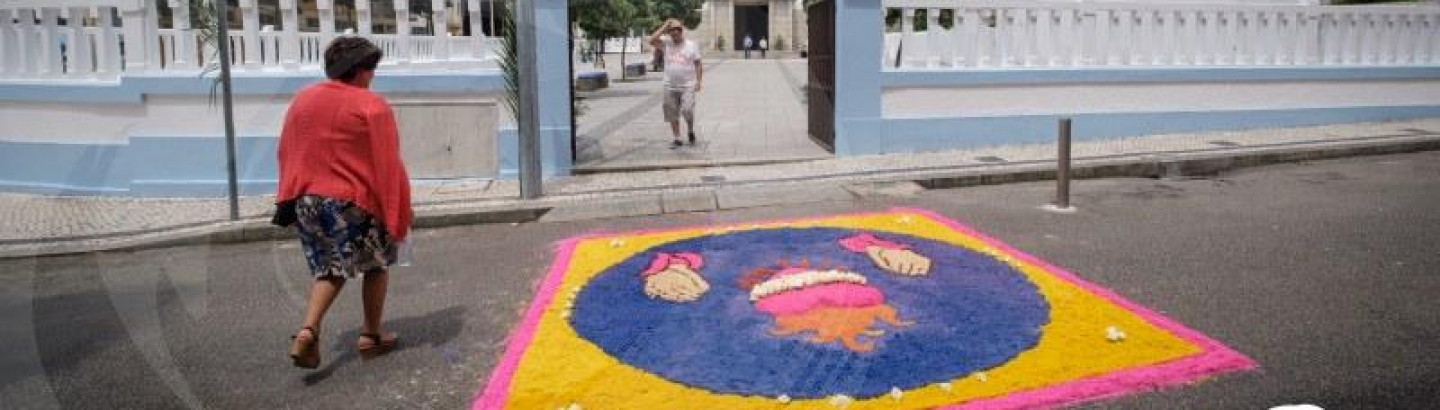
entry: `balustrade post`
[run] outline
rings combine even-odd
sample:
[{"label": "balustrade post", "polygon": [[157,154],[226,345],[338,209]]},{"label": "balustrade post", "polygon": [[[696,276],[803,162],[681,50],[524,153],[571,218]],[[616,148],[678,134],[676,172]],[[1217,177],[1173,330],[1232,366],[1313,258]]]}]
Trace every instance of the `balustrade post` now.
[{"label": "balustrade post", "polygon": [[14,41],[16,30],[13,26],[14,19],[12,9],[0,8],[0,78],[5,77],[12,72],[12,63],[16,61]]},{"label": "balustrade post", "polygon": [[927,67],[934,68],[939,67],[941,58],[940,45],[944,39],[941,35],[943,29],[940,25],[939,20],[940,8],[928,8],[926,16],[927,26],[926,36],[927,40],[926,48],[927,56],[925,63]]},{"label": "balustrade post", "polygon": [[410,64],[411,54],[410,38],[411,34],[410,17],[408,6],[409,0],[393,0],[394,4],[396,24],[397,30],[395,44],[396,52],[395,61],[397,65],[404,66]]},{"label": "balustrade post", "polygon": [[122,21],[122,36],[121,53],[124,70],[133,74],[143,72],[149,69],[152,51],[156,47],[155,43],[157,39],[150,36],[146,29],[147,7],[145,3],[137,0],[125,3],[120,9]]},{"label": "balustrade post", "polygon": [[119,49],[119,38],[115,29],[115,14],[118,8],[112,7],[97,7],[97,21],[98,35],[96,43],[96,78],[104,80],[116,79],[122,67]]},{"label": "balustrade post", "polygon": [[[980,64],[981,39],[979,35],[982,23],[981,14],[978,9],[964,8],[966,9],[957,10],[956,14],[958,18],[963,10],[963,29],[961,33],[964,46],[964,56],[965,66],[970,67],[978,67]],[[984,48],[989,50],[989,47]]]},{"label": "balustrade post", "polygon": [[169,0],[169,5],[172,9],[172,26],[175,38],[173,54],[175,61],[170,61],[166,68],[168,69],[172,67],[187,68],[196,54],[195,43],[195,37],[191,23],[189,2],[185,0]]},{"label": "balustrade post", "polygon": [[1053,9],[1047,6],[1035,10],[1033,37],[1034,38],[1032,50],[1039,60],[1036,63],[1041,66],[1051,66],[1055,65],[1055,59],[1054,16]]},{"label": "balustrade post", "polygon": [[914,24],[915,8],[906,7],[902,9],[901,28],[900,55],[900,64],[902,68],[907,68],[911,66],[910,62],[912,59],[908,56],[913,55],[914,44],[910,44],[914,37]]},{"label": "balustrade post", "polygon": [[68,59],[68,75],[73,78],[90,77],[95,73],[91,56],[90,37],[84,24],[89,8],[83,7],[71,7],[69,11],[68,25],[72,33],[67,51]]},{"label": "balustrade post", "polygon": [[1424,17],[1426,22],[1421,32],[1421,38],[1425,39],[1425,43],[1423,46],[1425,53],[1425,59],[1421,60],[1421,63],[1429,63],[1431,64],[1440,63],[1440,37],[1440,19],[1440,14],[1431,14]]},{"label": "balustrade post", "polygon": [[62,58],[60,51],[60,43],[57,28],[59,13],[59,8],[46,7],[41,9],[40,54],[40,67],[39,72],[42,77],[58,77],[63,75]]},{"label": "balustrade post", "polygon": [[483,14],[481,8],[481,0],[467,0],[467,5],[468,17],[471,29],[469,34],[471,38],[472,42],[475,46],[471,51],[478,59],[483,57],[479,45],[484,43],[484,41],[473,41],[476,40],[482,40],[486,38],[483,28]]},{"label": "balustrade post", "polygon": [[373,29],[370,0],[355,0],[356,11],[357,15],[357,33],[361,36],[371,36]]},{"label": "balustrade post", "polygon": [[28,77],[36,75],[40,65],[37,61],[37,56],[35,39],[37,35],[34,22],[36,18],[35,9],[31,8],[19,9],[18,15],[19,23],[17,29],[17,61],[18,71],[22,77]]},{"label": "balustrade post", "polygon": [[1388,14],[1380,14],[1380,47],[1377,47],[1375,61],[1379,65],[1393,65],[1398,62],[1398,53],[1400,53],[1400,36],[1395,36],[1395,32],[1400,29],[1400,15]]},{"label": "balustrade post", "polygon": [[1095,11],[1096,36],[1095,47],[1097,56],[1096,61],[1096,65],[1107,66],[1114,64],[1112,57],[1115,55],[1115,43],[1112,39],[1112,34],[1115,23],[1113,11],[1109,9],[1101,9]]},{"label": "balustrade post", "polygon": [[1398,16],[1400,20],[1398,32],[1400,39],[1399,44],[1397,44],[1397,64],[1415,64],[1417,53],[1415,45],[1419,42],[1419,33],[1414,29],[1417,25],[1416,18],[1419,16],[1411,14],[1403,14]]},{"label": "balustrade post", "polygon": [[297,70],[299,66],[300,49],[301,43],[298,34],[299,28],[297,4],[297,0],[279,0],[280,11],[282,18],[283,31],[280,46],[280,57],[282,66],[287,70]]},{"label": "balustrade post", "polygon": [[260,28],[259,17],[259,11],[255,0],[240,0],[238,4],[242,15],[242,28],[244,40],[243,53],[244,57],[243,66],[251,70],[258,70],[261,66],[261,39],[259,33]]},{"label": "balustrade post", "polygon": [[336,30],[335,25],[334,0],[317,0],[316,4],[319,21],[320,39],[319,50],[324,50],[335,37]]},{"label": "balustrade post", "polygon": [[432,33],[432,60],[442,63],[450,61],[450,46],[448,26],[448,9],[445,0],[432,0],[432,24],[433,28]]}]

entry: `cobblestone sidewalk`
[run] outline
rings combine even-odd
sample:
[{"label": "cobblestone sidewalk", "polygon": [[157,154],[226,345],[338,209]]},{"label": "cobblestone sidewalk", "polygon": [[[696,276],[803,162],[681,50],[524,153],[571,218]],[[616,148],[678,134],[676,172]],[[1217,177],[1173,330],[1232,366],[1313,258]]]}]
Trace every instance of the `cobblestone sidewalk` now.
[{"label": "cobblestone sidewalk", "polygon": [[[570,176],[546,181],[546,197],[584,199],[650,190],[681,190],[710,186],[784,184],[820,179],[864,178],[886,173],[935,172],[987,165],[1053,161],[1056,155],[1052,144],[1029,144],[932,153],[872,155],[764,165],[702,168]],[[0,193],[0,248],[34,243],[99,238],[165,231],[225,221],[228,216],[228,202],[225,198],[181,199],[94,197],[58,197]],[[1143,154],[1212,152],[1221,153],[1240,149],[1430,137],[1440,138],[1440,119],[1295,128],[1239,132],[1167,135],[1075,143],[1073,157],[1077,160]],[[518,184],[512,180],[463,180],[415,185],[414,200],[418,212],[433,209],[518,202]],[[273,198],[269,196],[242,197],[240,204],[242,218],[266,218],[272,209]]]}]

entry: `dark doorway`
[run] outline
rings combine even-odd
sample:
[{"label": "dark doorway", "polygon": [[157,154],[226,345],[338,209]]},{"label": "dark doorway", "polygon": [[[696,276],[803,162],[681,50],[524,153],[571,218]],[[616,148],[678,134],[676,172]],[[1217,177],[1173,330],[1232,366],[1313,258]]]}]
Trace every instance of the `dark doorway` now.
[{"label": "dark doorway", "polygon": [[806,9],[809,42],[808,57],[808,82],[806,95],[809,121],[808,130],[810,137],[830,152],[834,153],[834,95],[835,73],[835,15],[834,0],[823,0],[810,3]]},{"label": "dark doorway", "polygon": [[734,14],[736,50],[743,50],[743,39],[748,35],[752,41],[752,47],[758,50],[758,44],[761,39],[769,37],[769,11],[767,5],[755,5],[753,6],[735,6]]}]

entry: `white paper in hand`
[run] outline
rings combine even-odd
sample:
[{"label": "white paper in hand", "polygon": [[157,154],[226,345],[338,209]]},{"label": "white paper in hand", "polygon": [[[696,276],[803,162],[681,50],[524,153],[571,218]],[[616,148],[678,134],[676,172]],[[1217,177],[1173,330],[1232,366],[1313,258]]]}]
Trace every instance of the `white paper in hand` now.
[{"label": "white paper in hand", "polygon": [[397,253],[397,265],[401,267],[410,267],[413,262],[413,237],[408,237],[404,240],[399,242]]}]

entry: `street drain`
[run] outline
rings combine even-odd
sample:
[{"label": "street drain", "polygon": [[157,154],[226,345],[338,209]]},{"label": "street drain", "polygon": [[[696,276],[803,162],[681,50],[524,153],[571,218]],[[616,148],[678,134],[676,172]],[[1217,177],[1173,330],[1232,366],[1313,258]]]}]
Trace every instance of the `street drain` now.
[{"label": "street drain", "polygon": [[1227,147],[1236,147],[1242,145],[1233,141],[1221,140],[1215,140],[1213,141],[1209,141],[1206,143],[1213,145]]},{"label": "street drain", "polygon": [[727,179],[725,177],[716,175],[708,175],[704,176],[701,176],[700,179],[702,182],[709,183],[716,183],[723,182]]},{"label": "street drain", "polygon": [[1007,160],[1003,158],[994,156],[984,156],[980,157],[976,157],[975,160],[979,162],[986,163],[1000,163],[1007,162]]}]

